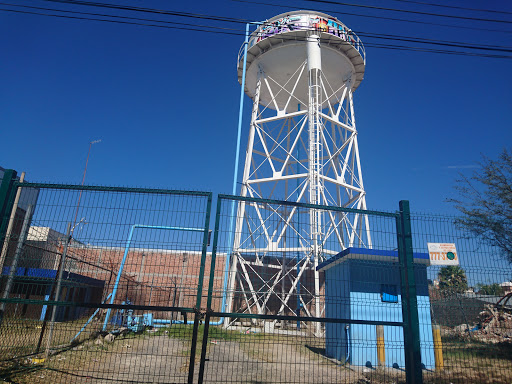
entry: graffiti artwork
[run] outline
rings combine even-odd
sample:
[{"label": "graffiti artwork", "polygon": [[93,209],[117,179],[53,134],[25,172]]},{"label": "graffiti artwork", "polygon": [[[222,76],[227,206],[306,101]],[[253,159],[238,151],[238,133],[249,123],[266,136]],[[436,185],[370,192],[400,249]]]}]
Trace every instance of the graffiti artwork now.
[{"label": "graffiti artwork", "polygon": [[342,24],[332,19],[328,19],[317,16],[309,15],[293,15],[281,18],[260,26],[256,31],[254,36],[249,43],[249,47],[267,38],[284,32],[302,30],[312,30],[331,34],[340,38],[354,45],[356,44],[356,40],[352,32]]}]

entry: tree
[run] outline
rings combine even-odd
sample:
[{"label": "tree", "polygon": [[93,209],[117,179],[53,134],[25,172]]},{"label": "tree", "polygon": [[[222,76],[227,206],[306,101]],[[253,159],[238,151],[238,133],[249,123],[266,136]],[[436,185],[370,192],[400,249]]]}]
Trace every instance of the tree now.
[{"label": "tree", "polygon": [[498,248],[503,257],[512,263],[512,153],[505,148],[496,161],[483,156],[479,169],[473,172],[472,176],[468,178],[463,175],[456,182],[455,189],[459,192],[460,198],[447,200],[455,204],[455,208],[462,213],[462,217],[457,219],[457,224],[472,234],[482,239],[489,244]]},{"label": "tree", "polygon": [[503,287],[501,287],[499,283],[494,283],[492,284],[487,284],[489,285],[483,284],[477,284],[478,293],[480,294],[487,295],[502,296],[503,294]]},{"label": "tree", "polygon": [[441,268],[438,275],[439,281],[439,285],[440,289],[453,292],[461,293],[465,292],[468,288],[467,280],[465,272],[460,266],[446,266]]}]

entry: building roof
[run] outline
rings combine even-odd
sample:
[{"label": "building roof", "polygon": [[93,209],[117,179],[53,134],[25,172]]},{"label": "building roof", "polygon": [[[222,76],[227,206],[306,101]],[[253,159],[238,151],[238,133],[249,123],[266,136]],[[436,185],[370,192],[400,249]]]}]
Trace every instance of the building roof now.
[{"label": "building roof", "polygon": [[[350,259],[371,261],[398,262],[398,251],[392,250],[382,250],[362,248],[348,248],[325,261],[318,266],[316,270],[323,271],[336,265]],[[414,262],[416,263],[429,265],[430,261],[428,253],[413,253]]]},{"label": "building roof", "polygon": [[65,238],[65,235],[56,231],[49,227],[31,226],[29,229],[27,236],[27,241],[56,242],[61,239]]},{"label": "building roof", "polygon": [[[54,269],[33,268],[19,267],[16,270],[15,277],[17,281],[20,279],[27,279],[27,281],[52,283],[54,282],[58,271]],[[94,286],[103,286],[106,281],[97,279],[84,275],[78,274],[71,272],[63,271],[63,281],[70,282],[78,282]],[[2,268],[2,275],[5,276],[9,275],[11,267],[7,266]]]}]

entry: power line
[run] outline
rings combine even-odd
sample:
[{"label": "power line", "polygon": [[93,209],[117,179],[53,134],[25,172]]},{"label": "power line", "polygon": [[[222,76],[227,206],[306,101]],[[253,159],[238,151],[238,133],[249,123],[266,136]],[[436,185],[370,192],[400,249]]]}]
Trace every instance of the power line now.
[{"label": "power line", "polygon": [[[492,45],[473,45],[470,43],[438,40],[421,38],[408,36],[375,34],[364,32],[356,32],[357,33],[371,38],[382,39],[384,35],[386,39],[413,42],[425,44],[436,44],[462,48],[488,50],[495,50],[503,52],[510,52],[512,47],[508,47]],[[71,13],[84,15],[88,15],[104,17],[122,18],[132,20],[155,22],[168,24],[174,22],[124,16],[103,14],[74,11],[28,6],[18,5],[0,2],[0,4],[20,7],[33,9]],[[236,29],[201,25],[194,25],[194,27],[205,28],[210,28],[231,31],[241,31]],[[172,13],[172,16],[180,16],[189,17],[189,13],[182,13],[168,10],[164,12]],[[204,15],[209,18],[219,18],[218,16]],[[201,18],[201,16],[194,14],[193,18]],[[219,17],[224,20],[226,17]],[[86,3],[92,4],[90,1]]]},{"label": "power line", "polygon": [[[83,20],[106,22],[121,24],[133,25],[171,29],[186,30],[204,32],[223,34],[233,35],[240,36],[244,36],[244,33],[240,33],[221,31],[217,31],[207,30],[195,28],[190,28],[187,26],[174,26],[154,24],[139,23],[126,21],[94,18],[53,14],[25,11],[8,9],[0,8],[0,11],[34,15],[43,16],[55,17],[68,19]],[[153,22],[161,22],[157,20],[153,20]],[[214,27],[207,27],[210,28],[216,28]]]},{"label": "power line", "polygon": [[[105,3],[92,2],[83,0],[41,0],[43,1],[68,4],[90,6],[133,11],[172,15],[178,16],[187,15],[187,17],[200,18],[204,18],[213,20],[224,21],[239,23],[247,23],[254,20],[251,20],[229,17],[198,14],[171,11],[158,9],[128,6]],[[415,11],[404,10],[370,6],[338,2],[327,0],[302,0],[309,2],[316,2],[350,6],[386,10],[393,10],[398,12],[417,13],[424,15],[430,15],[466,19],[468,20],[493,21],[492,19],[483,19],[449,15],[445,15]],[[508,23],[512,23],[512,21],[493,20],[497,22]],[[470,29],[477,29],[474,27],[467,27]],[[492,32],[497,30],[488,30]],[[507,32],[512,33],[512,31],[508,31]]]},{"label": "power line", "polygon": [[363,32],[355,32],[360,36],[364,36],[377,39],[381,39],[411,42],[443,46],[463,48],[476,49],[495,51],[502,52],[512,52],[512,47],[499,46],[483,45],[469,45],[468,43],[460,42],[454,42],[410,37],[396,35],[384,34],[375,34]]},{"label": "power line", "polygon": [[156,14],[184,17],[213,20],[218,21],[241,23],[245,24],[254,21],[250,20],[230,17],[198,14],[186,12],[181,12],[158,9],[140,7],[128,6],[106,3],[93,2],[78,0],[40,0],[43,1],[75,5],[83,5],[87,6],[123,10],[142,12]]},{"label": "power line", "polygon": [[[80,5],[114,9],[149,13],[175,16],[196,18],[247,24],[246,23],[253,21],[251,20],[229,17],[209,15],[197,14],[185,12],[179,12],[160,9],[145,8],[104,3],[94,2],[82,0],[40,0],[43,1],[75,5]],[[470,27],[458,26],[420,21],[401,19],[378,16],[351,14],[356,16],[369,17],[380,19],[385,19],[423,24],[443,26],[460,28],[474,30],[480,30],[494,32],[499,32],[512,33],[512,31],[505,31],[501,30],[480,28],[472,26]],[[247,2],[249,3],[252,1],[235,0],[231,1]],[[284,7],[282,5],[270,4],[264,4],[268,5]],[[303,0],[306,1],[314,1],[312,0]]]},{"label": "power line", "polygon": [[442,4],[431,3],[411,0],[388,0],[391,1],[409,3],[422,5],[426,5],[436,7],[464,10],[470,11],[485,12],[491,13],[506,14],[512,15],[512,12],[494,10],[486,9],[482,9],[472,8],[457,6]]},{"label": "power line", "polygon": [[435,49],[420,47],[402,46],[398,45],[380,44],[370,43],[365,45],[366,47],[379,49],[379,48],[391,50],[408,51],[444,54],[465,56],[482,57],[488,58],[507,59],[512,59],[512,56],[501,55],[487,54],[476,53],[472,52],[458,51],[443,50]]},{"label": "power line", "polygon": [[[109,17],[123,19],[143,21],[155,22],[167,24],[180,24],[173,21],[158,20],[141,18],[135,17],[106,14],[96,13],[82,12],[43,7],[31,6],[15,4],[0,2],[0,6],[1,5],[33,9],[49,11],[77,14],[84,15],[105,17]],[[203,25],[197,25],[193,25],[197,27],[216,29],[230,31],[243,32],[239,29],[236,29],[223,27]],[[46,15],[44,14],[35,13],[41,15]]]},{"label": "power line", "polygon": [[[371,15],[359,14],[357,13],[343,12],[344,15],[348,15],[353,16],[369,18],[382,20],[386,20],[410,23],[417,24],[429,25],[453,28],[460,29],[464,29],[474,31],[496,32],[503,33],[512,33],[512,30],[493,29],[476,27],[472,26],[464,26],[449,24],[438,23],[416,20],[404,19],[391,17]],[[251,0],[230,0],[236,2],[255,4],[289,9],[288,5],[277,4]],[[317,8],[317,10],[322,12],[329,13],[338,13],[339,11],[320,9]]]},{"label": "power line", "polygon": [[[472,45],[469,43],[428,39],[405,36],[385,34],[386,35],[355,31],[361,36],[366,36],[371,38],[412,42],[424,44],[438,45],[452,47],[472,49],[491,50],[502,52],[512,52],[512,47],[508,47],[491,45]],[[156,22],[169,24],[174,22],[170,21],[166,21],[113,15],[63,10],[30,6],[16,5],[8,3],[4,3],[0,2],[0,4],[40,10],[53,11],[78,14],[83,15],[88,15],[104,17],[122,18],[132,20]],[[210,28],[223,30],[234,31],[242,33],[242,31],[230,28],[200,25],[195,24],[191,27],[206,28]]]},{"label": "power line", "polygon": [[[241,32],[220,31],[204,29],[205,26],[189,25],[185,26],[174,26],[155,24],[151,24],[118,20],[114,20],[76,16],[62,15],[25,11],[0,8],[0,11],[45,16],[64,18],[68,19],[96,21],[133,25],[171,29],[194,31],[212,33],[242,36],[245,34]],[[512,56],[502,55],[495,55],[451,50],[443,50],[421,47],[415,47],[395,45],[385,44],[365,43],[365,47],[387,48],[395,50],[401,50],[425,52],[462,55],[480,57],[495,58],[510,59]],[[478,49],[481,47],[460,46],[463,48],[474,48]],[[152,22],[161,23],[157,20],[152,20]],[[208,28],[217,28],[212,26],[206,26]],[[426,43],[419,41],[415,41],[413,42]],[[430,44],[437,45],[432,43],[427,43]],[[297,40],[295,37],[293,40]]]},{"label": "power line", "polygon": [[[401,41],[419,42],[425,44],[434,44],[438,43],[441,45],[464,48],[488,50],[496,47],[498,51],[508,52],[509,47],[486,45],[478,45],[476,46],[469,43],[461,42],[445,41],[429,39],[418,38],[407,36],[387,35],[387,37]],[[238,22],[245,23],[245,19],[228,18],[223,16],[205,15],[157,9],[132,7],[113,5],[114,10],[120,7],[125,10],[132,10],[155,13],[177,16],[199,18],[206,18],[212,20]],[[62,3],[78,3],[82,5],[94,6],[98,5],[110,8],[110,5],[106,3],[101,3],[79,0],[45,0],[48,1]],[[383,38],[376,34],[366,34],[366,36],[377,38]],[[145,21],[149,21],[146,19],[139,19]],[[137,20],[139,18],[132,18]]]},{"label": "power line", "polygon": [[[451,15],[435,13],[400,9],[357,4],[339,2],[330,0],[302,0],[307,2],[324,3],[347,6],[398,12],[423,15],[439,17],[462,19],[463,20],[481,21],[512,24],[512,21],[507,20],[479,18],[466,16]],[[105,3],[97,3],[81,0],[41,0],[45,1],[80,5],[99,6],[127,10],[135,10],[143,12],[159,13],[164,14],[171,14],[172,11],[168,11],[159,9],[155,9],[140,7],[128,6]],[[237,18],[224,18],[225,20],[229,20],[237,22],[241,21],[245,23],[252,21],[250,20],[244,20]],[[192,15],[203,17],[208,15],[195,14],[189,13]],[[396,1],[412,2],[412,0],[393,0]],[[497,13],[509,14],[509,12],[504,12],[494,11]],[[464,7],[452,7],[457,9],[461,8],[464,9]]]},{"label": "power line", "polygon": [[357,4],[346,3],[328,0],[302,0],[306,2],[321,3],[346,6],[363,8],[389,11],[398,12],[428,16],[442,17],[446,18],[466,20],[477,21],[512,24],[512,21],[507,20],[491,19],[478,18],[474,17],[453,15],[442,14],[430,12],[415,11],[409,10],[399,9]]}]

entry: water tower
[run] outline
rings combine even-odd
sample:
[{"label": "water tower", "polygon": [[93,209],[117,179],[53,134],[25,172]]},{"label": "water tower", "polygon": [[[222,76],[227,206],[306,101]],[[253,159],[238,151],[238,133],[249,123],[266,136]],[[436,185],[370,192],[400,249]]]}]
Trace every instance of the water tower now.
[{"label": "water tower", "polygon": [[[293,11],[276,16],[260,24],[250,36],[246,55],[240,54],[238,60],[238,79],[242,84],[244,63],[246,59],[245,92],[253,102],[241,189],[242,196],[282,200],[332,206],[366,209],[365,192],[362,175],[353,102],[353,94],[363,79],[365,68],[365,50],[359,38],[338,19],[323,13],[312,11]],[[316,267],[323,261],[345,249],[354,246],[372,248],[368,218],[363,215],[345,215],[312,208],[300,209],[241,202],[238,206],[225,309],[230,312],[241,311],[263,314],[297,314],[322,317],[324,304],[322,299],[323,277]]]}]

